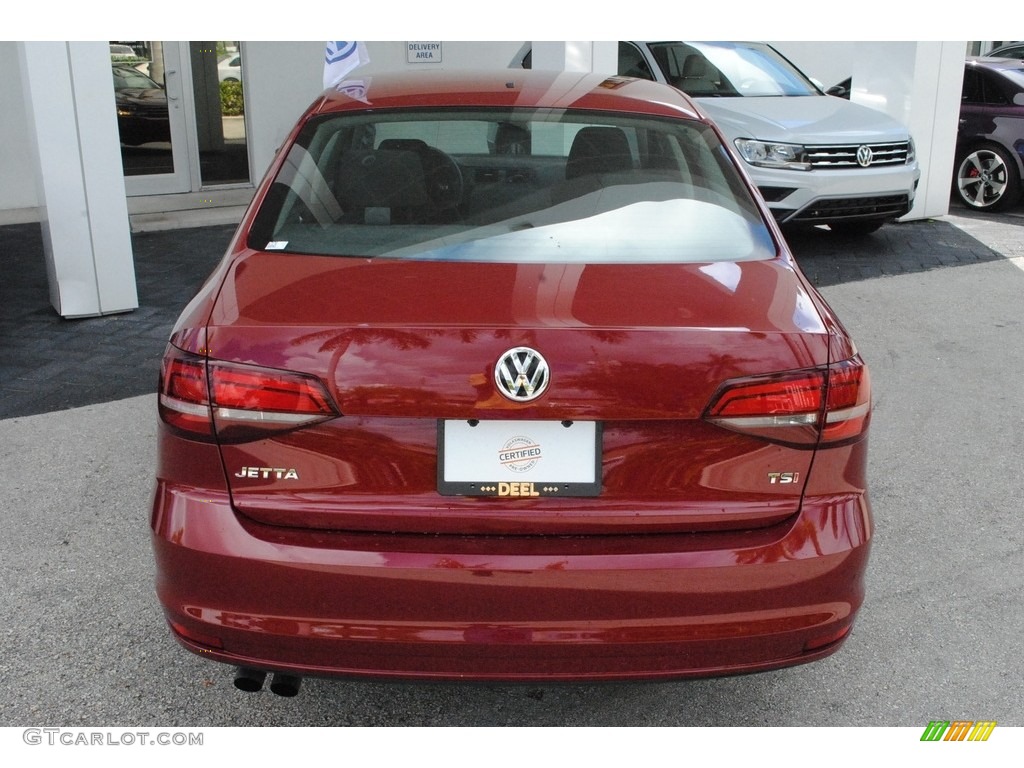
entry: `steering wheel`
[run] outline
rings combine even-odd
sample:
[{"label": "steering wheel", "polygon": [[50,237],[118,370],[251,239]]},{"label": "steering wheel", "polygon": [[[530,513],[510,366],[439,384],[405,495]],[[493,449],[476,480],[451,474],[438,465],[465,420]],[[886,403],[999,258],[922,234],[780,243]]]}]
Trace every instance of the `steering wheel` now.
[{"label": "steering wheel", "polygon": [[442,151],[432,147],[428,147],[420,150],[422,164],[427,192],[433,204],[440,209],[454,208],[461,203],[463,195],[463,179],[461,171],[455,160]]}]

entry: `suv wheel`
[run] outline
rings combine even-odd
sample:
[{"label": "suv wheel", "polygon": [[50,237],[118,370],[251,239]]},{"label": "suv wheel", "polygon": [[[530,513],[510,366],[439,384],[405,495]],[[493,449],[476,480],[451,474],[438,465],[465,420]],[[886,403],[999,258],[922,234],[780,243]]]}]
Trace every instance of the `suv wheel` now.
[{"label": "suv wheel", "polygon": [[1014,161],[1003,148],[993,145],[987,145],[973,150],[959,160],[957,167],[955,189],[961,201],[969,207],[978,210],[996,210],[1007,207],[1016,202],[1021,193],[1019,175]]}]

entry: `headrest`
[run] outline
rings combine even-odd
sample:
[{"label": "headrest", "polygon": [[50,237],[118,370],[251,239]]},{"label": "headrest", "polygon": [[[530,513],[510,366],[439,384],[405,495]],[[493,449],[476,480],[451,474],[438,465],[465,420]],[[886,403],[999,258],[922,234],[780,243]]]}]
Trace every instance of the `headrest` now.
[{"label": "headrest", "polygon": [[593,173],[612,173],[631,169],[633,165],[626,134],[618,127],[589,126],[581,129],[574,138],[566,164],[566,178],[570,179]]},{"label": "headrest", "polygon": [[684,63],[683,72],[683,77],[685,78],[713,80],[716,73],[713,66],[704,56],[698,54],[694,54],[687,57]]}]

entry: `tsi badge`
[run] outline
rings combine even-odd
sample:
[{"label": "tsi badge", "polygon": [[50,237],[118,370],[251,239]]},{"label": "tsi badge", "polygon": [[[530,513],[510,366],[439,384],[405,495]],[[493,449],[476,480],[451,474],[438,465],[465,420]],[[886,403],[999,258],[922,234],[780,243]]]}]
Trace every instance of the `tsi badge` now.
[{"label": "tsi badge", "polygon": [[769,472],[767,476],[770,484],[791,484],[797,482],[799,478],[799,472]]}]

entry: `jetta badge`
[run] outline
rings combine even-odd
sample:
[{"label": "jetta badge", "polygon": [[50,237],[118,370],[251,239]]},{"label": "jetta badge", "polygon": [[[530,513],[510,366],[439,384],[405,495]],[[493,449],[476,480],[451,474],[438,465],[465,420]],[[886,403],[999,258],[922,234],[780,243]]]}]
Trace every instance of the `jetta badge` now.
[{"label": "jetta badge", "polygon": [[870,147],[866,145],[862,145],[857,149],[856,158],[859,165],[863,167],[867,167],[870,166],[873,160],[873,153]]},{"label": "jetta badge", "polygon": [[550,377],[548,364],[541,354],[527,347],[517,347],[508,351],[501,356],[495,368],[495,381],[499,392],[509,399],[520,402],[526,402],[537,398],[545,391]]}]

